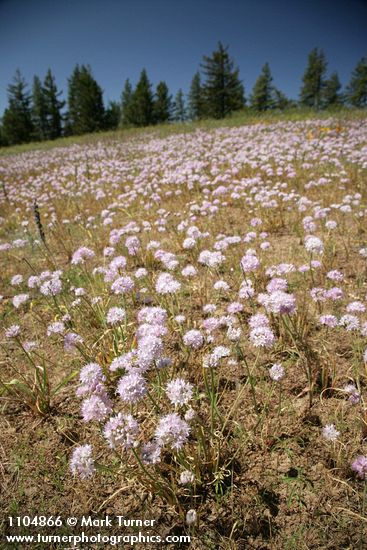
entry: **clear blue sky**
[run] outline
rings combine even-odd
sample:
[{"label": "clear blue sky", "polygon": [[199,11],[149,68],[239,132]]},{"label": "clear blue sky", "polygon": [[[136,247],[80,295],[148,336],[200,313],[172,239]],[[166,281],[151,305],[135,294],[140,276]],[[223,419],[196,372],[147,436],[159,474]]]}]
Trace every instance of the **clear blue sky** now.
[{"label": "clear blue sky", "polygon": [[192,76],[198,68],[203,54],[211,54],[219,40],[229,45],[229,51],[238,66],[248,95],[264,63],[270,63],[275,85],[291,97],[296,98],[309,51],[316,46],[324,49],[331,70],[337,70],[343,85],[349,80],[351,71],[362,56],[367,54],[367,0],[36,0],[0,0],[0,114],[7,104],[6,89],[13,77],[16,68],[20,69],[28,82],[37,74],[43,79],[48,67],[52,69],[58,85],[66,97],[67,79],[76,63],[89,63],[97,80],[104,90],[104,100],[119,99],[124,82],[127,77],[135,84],[141,70],[145,66],[153,85],[164,78],[173,94],[181,87],[187,93]]}]

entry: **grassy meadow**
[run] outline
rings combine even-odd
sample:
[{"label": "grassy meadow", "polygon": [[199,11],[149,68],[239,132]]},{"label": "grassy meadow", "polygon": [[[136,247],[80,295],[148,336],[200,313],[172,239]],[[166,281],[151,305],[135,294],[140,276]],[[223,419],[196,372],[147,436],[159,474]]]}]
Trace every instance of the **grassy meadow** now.
[{"label": "grassy meadow", "polygon": [[296,111],[292,114],[259,116],[243,114],[224,120],[127,130],[0,149],[0,454],[0,548],[67,548],[62,542],[7,543],[6,535],[40,533],[40,526],[10,527],[9,517],[34,516],[113,518],[113,527],[49,526],[41,532],[53,534],[136,535],[136,528],[118,526],[116,516],[154,521],[153,527],[139,529],[161,537],[161,542],[89,543],[76,548],[190,548],[194,550],[239,549],[364,549],[367,543],[367,114],[360,111],[316,114]]}]

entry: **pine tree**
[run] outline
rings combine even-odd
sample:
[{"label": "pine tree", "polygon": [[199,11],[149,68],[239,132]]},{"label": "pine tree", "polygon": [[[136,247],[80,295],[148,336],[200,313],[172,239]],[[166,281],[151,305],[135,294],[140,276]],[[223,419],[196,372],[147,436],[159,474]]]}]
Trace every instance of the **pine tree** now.
[{"label": "pine tree", "polygon": [[147,126],[153,123],[153,97],[152,88],[145,69],[143,69],[136,87],[132,95],[130,106],[131,123],[136,126]]},{"label": "pine tree", "polygon": [[201,77],[199,72],[196,72],[192,80],[188,97],[189,117],[191,120],[195,120],[203,118],[204,114],[204,104],[203,89],[201,83]]},{"label": "pine tree", "polygon": [[62,122],[63,118],[61,112],[66,103],[58,98],[62,95],[62,91],[58,91],[55,79],[50,69],[48,69],[44,80],[43,91],[46,107],[46,116],[47,120],[46,129],[46,139],[54,140],[62,135]]},{"label": "pine tree", "polygon": [[321,106],[323,90],[325,86],[325,76],[327,64],[323,51],[316,48],[314,48],[310,53],[308,57],[308,64],[302,79],[303,84],[300,91],[300,103],[305,106],[314,108],[318,110]]},{"label": "pine tree", "polygon": [[105,112],[105,119],[104,128],[107,130],[114,130],[118,128],[121,117],[121,107],[119,103],[114,101],[110,101],[108,106]]},{"label": "pine tree", "polygon": [[4,146],[8,145],[8,144],[5,138],[3,128],[2,120],[0,120],[0,147],[4,147]]},{"label": "pine tree", "polygon": [[128,78],[125,82],[124,88],[121,97],[121,111],[120,126],[127,126],[132,123],[131,114],[131,106],[133,93],[131,84]]},{"label": "pine tree", "polygon": [[186,110],[184,97],[183,90],[179,89],[175,97],[175,99],[173,105],[173,118],[175,121],[182,122],[186,120]]},{"label": "pine tree", "polygon": [[78,63],[74,69],[71,76],[68,80],[68,95],[67,102],[68,110],[66,114],[65,130],[65,134],[69,135],[75,133],[75,127],[80,114],[79,101],[78,94],[79,96],[78,85],[79,87],[80,69]]},{"label": "pine tree", "polygon": [[274,88],[272,82],[273,80],[268,62],[263,67],[260,75],[256,81],[250,99],[250,103],[252,108],[257,111],[265,111],[274,108],[275,106]]},{"label": "pine tree", "polygon": [[67,129],[69,133],[76,134],[80,134],[97,131],[103,129],[104,125],[104,115],[103,94],[102,90],[94,78],[90,67],[84,65],[78,66],[77,64],[68,82],[68,102]]},{"label": "pine tree", "polygon": [[358,63],[354,70],[353,70],[350,82],[347,88],[347,97],[348,101],[352,106],[357,107],[367,107],[367,57],[363,57]]},{"label": "pine tree", "polygon": [[8,86],[8,107],[5,109],[3,117],[3,135],[4,139],[9,145],[28,142],[31,141],[33,133],[33,127],[31,113],[31,96],[27,89],[27,85],[18,68],[15,74],[12,84]]},{"label": "pine tree", "polygon": [[171,117],[172,103],[172,99],[169,93],[167,84],[163,80],[157,85],[155,98],[153,102],[153,121],[156,123],[161,123],[168,122]]},{"label": "pine tree", "polygon": [[323,90],[322,99],[322,104],[325,109],[332,106],[341,105],[342,103],[342,98],[340,93],[341,85],[337,72],[333,72],[330,76],[325,82],[325,85]]},{"label": "pine tree", "polygon": [[274,86],[273,90],[274,98],[274,107],[282,111],[293,106],[294,101],[287,98],[285,94],[280,90]]},{"label": "pine tree", "polygon": [[47,108],[44,93],[41,82],[40,78],[36,75],[33,80],[32,95],[32,106],[31,113],[32,111],[33,134],[33,138],[38,141],[46,140],[47,136]]},{"label": "pine tree", "polygon": [[231,113],[244,107],[244,91],[243,86],[239,78],[239,68],[234,69],[234,63],[230,58],[228,52],[228,47],[225,47],[219,42],[217,50],[213,52],[210,57],[206,56],[203,57],[204,61],[202,65],[203,72],[206,78],[204,86],[204,96],[205,112],[210,116],[216,118],[223,118]]}]

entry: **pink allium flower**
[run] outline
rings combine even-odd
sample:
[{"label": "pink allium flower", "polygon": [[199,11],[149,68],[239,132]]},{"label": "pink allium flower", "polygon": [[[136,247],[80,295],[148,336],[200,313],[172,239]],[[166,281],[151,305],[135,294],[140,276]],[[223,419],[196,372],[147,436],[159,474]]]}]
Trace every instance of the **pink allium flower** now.
[{"label": "pink allium flower", "polygon": [[138,268],[135,273],[135,277],[138,279],[145,277],[148,275],[148,270],[144,268]]},{"label": "pink allium flower", "polygon": [[137,361],[139,365],[143,370],[147,370],[153,363],[154,361],[158,361],[162,356],[164,350],[164,346],[161,338],[157,337],[152,334],[148,334],[147,336],[143,336],[138,342],[138,348]]},{"label": "pink allium flower", "polygon": [[113,359],[109,369],[113,372],[119,369],[123,369],[127,371],[131,371],[132,369],[137,368],[137,350],[133,350],[123,354]]},{"label": "pink allium flower", "polygon": [[155,464],[160,462],[161,456],[162,446],[155,440],[147,443],[142,446],[141,455],[141,459],[143,463],[148,465]]},{"label": "pink allium flower", "polygon": [[324,325],[330,328],[333,328],[337,326],[338,324],[338,320],[335,316],[330,314],[325,314],[327,315],[321,315],[319,318],[319,320],[320,324]]},{"label": "pink allium flower", "polygon": [[315,287],[310,290],[310,292],[311,298],[316,302],[325,302],[326,300],[326,293],[325,289],[317,287]]},{"label": "pink allium flower", "polygon": [[257,270],[260,265],[260,261],[259,260],[256,256],[251,254],[251,255],[247,253],[246,255],[242,257],[240,264],[242,269],[244,273],[255,271]]},{"label": "pink allium flower", "polygon": [[137,236],[131,236],[126,238],[125,245],[128,250],[129,255],[134,256],[136,255],[140,248],[140,242]]},{"label": "pink allium flower", "polygon": [[19,325],[11,325],[10,327],[5,330],[5,334],[6,338],[15,338],[20,334],[21,330]]},{"label": "pink allium flower", "polygon": [[51,279],[44,282],[40,287],[40,291],[42,295],[49,296],[55,296],[59,294],[61,292],[62,288],[62,284],[61,280],[57,277],[52,277]]},{"label": "pink allium flower", "polygon": [[96,391],[98,386],[100,386],[106,379],[103,373],[101,366],[97,363],[88,363],[81,369],[79,377],[80,381],[80,384],[77,390],[77,395],[83,395],[86,393],[92,393]]},{"label": "pink allium flower", "polygon": [[359,319],[355,316],[350,314],[345,314],[340,318],[339,322],[339,326],[345,327],[347,331],[349,331],[358,330],[360,325]]},{"label": "pink allium flower", "polygon": [[269,375],[272,380],[277,382],[281,380],[285,375],[285,371],[281,364],[277,363],[276,362],[269,370]]},{"label": "pink allium flower", "polygon": [[334,287],[325,291],[325,298],[330,299],[333,301],[335,301],[343,298],[343,290],[337,287]]},{"label": "pink allium flower", "polygon": [[365,480],[367,479],[367,456],[359,455],[353,462],[351,466],[351,468],[357,475],[360,479]]},{"label": "pink allium flower", "polygon": [[182,245],[185,250],[188,250],[193,248],[196,246],[196,242],[197,242],[194,238],[188,237],[183,241],[183,245]]},{"label": "pink allium flower", "polygon": [[58,321],[51,323],[47,328],[47,336],[51,336],[50,335],[55,333],[58,334],[62,333],[65,331],[65,327],[64,323],[60,321]]},{"label": "pink allium flower", "polygon": [[334,424],[328,424],[324,426],[322,430],[322,434],[324,438],[330,441],[336,441],[340,434],[340,432],[336,429]]},{"label": "pink allium flower", "polygon": [[176,378],[168,383],[165,390],[168,398],[174,406],[181,406],[187,404],[191,400],[193,391],[193,386],[189,383],[180,378]]},{"label": "pink allium flower", "polygon": [[193,329],[185,333],[184,337],[183,338],[184,344],[194,349],[198,349],[202,347],[204,343],[204,338],[201,332],[198,330]]},{"label": "pink allium flower", "polygon": [[240,340],[241,336],[242,333],[241,328],[237,328],[233,326],[230,325],[227,330],[227,336],[229,340],[233,342],[237,342]]},{"label": "pink allium flower", "polygon": [[72,257],[71,263],[74,265],[82,264],[85,263],[85,260],[93,258],[95,255],[94,251],[86,247],[81,247],[75,251]]},{"label": "pink allium flower", "polygon": [[358,301],[354,301],[354,302],[349,303],[346,308],[346,311],[349,313],[362,313],[366,311],[366,307],[365,306],[362,302]]},{"label": "pink allium flower", "polygon": [[250,298],[254,296],[255,292],[252,281],[248,279],[245,279],[241,284],[241,286],[238,294],[240,299],[246,299]]},{"label": "pink allium flower", "polygon": [[326,275],[327,278],[334,281],[342,281],[344,278],[343,274],[340,271],[336,270],[330,270]]},{"label": "pink allium flower", "polygon": [[30,352],[38,348],[39,346],[37,342],[35,341],[27,341],[23,343],[23,347],[25,351],[29,353]]},{"label": "pink allium flower", "polygon": [[180,475],[179,483],[182,485],[188,485],[193,483],[195,479],[195,475],[190,471],[188,470],[184,470]]},{"label": "pink allium flower", "polygon": [[174,319],[177,323],[181,324],[185,322],[186,318],[184,315],[178,315],[174,317]]},{"label": "pink allium flower", "polygon": [[227,311],[229,314],[233,314],[240,313],[242,310],[243,312],[244,307],[241,303],[237,302],[231,302],[227,307]]},{"label": "pink allium flower", "polygon": [[200,253],[198,260],[198,262],[208,267],[216,267],[225,261],[225,256],[219,251],[212,252],[208,250],[205,250]]},{"label": "pink allium flower", "polygon": [[220,362],[221,359],[230,355],[230,349],[224,346],[216,346],[212,352],[204,357],[203,360],[203,367],[206,368],[214,368],[218,366]]},{"label": "pink allium flower", "polygon": [[191,509],[186,513],[186,517],[185,520],[187,525],[189,526],[195,524],[197,521],[197,514],[196,510],[192,509]]},{"label": "pink allium flower", "polygon": [[102,391],[97,394],[93,394],[88,398],[83,401],[81,410],[84,422],[88,422],[94,420],[99,422],[104,420],[108,414],[112,413],[112,406],[110,401],[105,391]]},{"label": "pink allium flower", "polygon": [[161,273],[158,278],[155,287],[158,294],[169,294],[177,292],[181,287],[181,283],[174,279],[172,275],[168,273]]},{"label": "pink allium flower", "polygon": [[254,327],[250,332],[249,338],[252,344],[256,347],[260,347],[271,348],[275,341],[275,335],[269,327],[263,326]]},{"label": "pink allium flower", "polygon": [[147,387],[146,382],[142,375],[137,373],[134,373],[123,376],[118,383],[117,392],[123,401],[130,403],[134,403],[146,396],[147,391]]},{"label": "pink allium flower", "polygon": [[70,463],[70,468],[71,472],[75,475],[79,475],[82,479],[86,479],[92,476],[95,472],[94,461],[92,457],[92,448],[90,444],[79,446],[74,449]]},{"label": "pink allium flower", "polygon": [[13,286],[18,286],[23,283],[23,276],[21,274],[17,274],[12,277],[10,283]]},{"label": "pink allium flower", "polygon": [[315,236],[309,235],[305,237],[305,247],[307,251],[311,253],[322,254],[324,249],[324,246],[322,240]]},{"label": "pink allium flower", "polygon": [[337,226],[337,222],[333,221],[335,220],[330,220],[325,223],[325,227],[330,230],[332,230],[336,228]]},{"label": "pink allium flower", "polygon": [[120,255],[116,257],[109,263],[109,269],[117,274],[119,270],[121,270],[125,269],[127,262],[125,256]]},{"label": "pink allium flower", "polygon": [[253,228],[254,227],[261,225],[263,223],[261,219],[259,218],[253,218],[250,220],[250,224]]},{"label": "pink allium flower", "polygon": [[103,253],[103,254],[105,257],[109,257],[113,255],[115,252],[115,248],[113,247],[105,247]]},{"label": "pink allium flower", "polygon": [[162,325],[145,323],[141,325],[137,328],[136,334],[136,338],[138,341],[148,336],[159,337],[157,338],[167,335],[168,331],[168,329],[164,326]]},{"label": "pink allium flower", "polygon": [[15,308],[17,308],[17,309],[26,302],[28,301],[29,297],[29,295],[27,294],[20,294],[13,297],[12,302]]},{"label": "pink allium flower", "polygon": [[122,308],[118,307],[113,307],[108,310],[106,317],[107,323],[113,325],[121,323],[125,319],[126,315],[126,311]]},{"label": "pink allium flower", "polygon": [[163,325],[167,322],[167,311],[160,307],[143,307],[138,313],[137,318],[139,323],[143,323]]},{"label": "pink allium flower", "polygon": [[41,281],[40,277],[36,276],[30,276],[28,279],[27,286],[28,284],[28,288],[35,288],[41,285]]},{"label": "pink allium flower", "polygon": [[354,405],[357,405],[360,401],[361,395],[354,384],[348,384],[344,387],[344,391],[349,395],[348,401]]},{"label": "pink allium flower", "polygon": [[183,268],[181,272],[182,276],[187,277],[193,277],[197,275],[197,271],[195,267],[191,265],[187,265],[187,266]]},{"label": "pink allium flower", "polygon": [[285,291],[287,290],[288,284],[287,280],[282,278],[273,278],[268,284],[266,288],[267,292],[271,293],[278,290]]},{"label": "pink allium flower", "polygon": [[183,420],[176,412],[162,417],[159,422],[155,432],[155,437],[160,445],[170,445],[171,448],[175,450],[180,450],[187,441],[190,431],[190,427],[185,420]]},{"label": "pink allium flower", "polygon": [[293,294],[289,294],[281,290],[277,290],[268,295],[259,295],[258,299],[260,303],[262,303],[267,311],[276,314],[285,314],[292,315],[296,310],[296,302],[295,298]]},{"label": "pink allium flower", "polygon": [[229,285],[226,281],[222,280],[219,280],[214,283],[213,288],[218,291],[222,291],[226,292],[230,290],[230,286]]},{"label": "pink allium flower", "polygon": [[125,277],[120,277],[115,280],[111,286],[111,290],[116,294],[122,294],[129,293],[133,290],[135,285],[134,280],[127,276],[123,276]]},{"label": "pink allium flower", "polygon": [[259,313],[251,316],[249,320],[249,324],[250,328],[265,327],[269,327],[270,323],[270,322],[267,316],[263,314]]},{"label": "pink allium flower", "polygon": [[83,342],[83,338],[79,335],[73,332],[69,332],[71,333],[67,333],[64,337],[64,350],[67,351],[74,351],[77,344]]},{"label": "pink allium flower", "polygon": [[139,427],[137,421],[129,414],[123,414],[120,412],[115,416],[110,418],[105,425],[103,433],[108,442],[110,447],[113,449],[120,446],[125,450],[127,450],[135,445],[139,432]]}]

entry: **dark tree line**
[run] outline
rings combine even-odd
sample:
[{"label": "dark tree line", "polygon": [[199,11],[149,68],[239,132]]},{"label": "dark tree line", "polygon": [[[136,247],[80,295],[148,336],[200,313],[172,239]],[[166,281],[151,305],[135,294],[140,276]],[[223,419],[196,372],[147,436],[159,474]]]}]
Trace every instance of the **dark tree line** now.
[{"label": "dark tree line", "polygon": [[327,62],[323,51],[315,48],[310,52],[303,77],[298,102],[289,99],[274,84],[269,64],[265,63],[247,101],[239,72],[228,52],[228,48],[219,43],[217,49],[209,56],[204,56],[199,70],[192,79],[187,99],[181,88],[173,99],[166,83],[162,80],[154,89],[144,68],[139,79],[134,89],[129,79],[125,81],[120,102],[112,102],[106,107],[103,100],[103,90],[95,79],[89,65],[76,65],[68,81],[67,102],[61,99],[62,92],[58,90],[53,74],[49,68],[43,81],[35,75],[31,91],[18,69],[15,74],[13,81],[8,87],[8,104],[0,124],[0,145],[6,145],[59,138],[63,135],[76,135],[121,127],[136,126],[140,127],[174,121],[196,120],[206,118],[223,118],[246,107],[257,112],[285,109],[300,106],[317,110],[344,105],[362,108],[367,106],[367,58],[363,57],[352,72],[351,79],[343,92],[337,72],[333,72],[327,78]]}]

